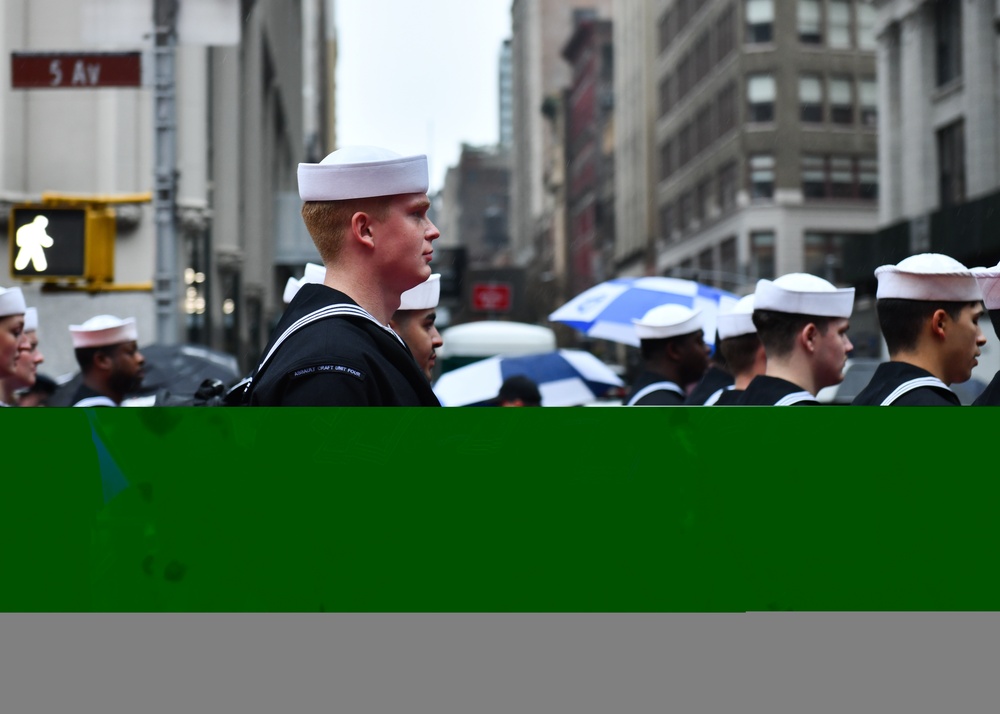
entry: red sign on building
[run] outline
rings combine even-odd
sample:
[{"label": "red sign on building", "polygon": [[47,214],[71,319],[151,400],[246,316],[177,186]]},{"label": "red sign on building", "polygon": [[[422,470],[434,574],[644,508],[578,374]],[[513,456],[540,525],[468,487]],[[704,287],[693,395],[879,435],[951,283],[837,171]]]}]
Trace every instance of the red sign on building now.
[{"label": "red sign on building", "polygon": [[512,294],[511,285],[507,283],[477,283],[472,285],[472,304],[473,310],[481,312],[508,312],[511,307],[511,298]]},{"label": "red sign on building", "polygon": [[20,53],[16,52],[11,54],[11,67],[12,89],[59,88],[134,87],[141,87],[141,52],[84,53],[68,52],[43,53],[29,52]]}]

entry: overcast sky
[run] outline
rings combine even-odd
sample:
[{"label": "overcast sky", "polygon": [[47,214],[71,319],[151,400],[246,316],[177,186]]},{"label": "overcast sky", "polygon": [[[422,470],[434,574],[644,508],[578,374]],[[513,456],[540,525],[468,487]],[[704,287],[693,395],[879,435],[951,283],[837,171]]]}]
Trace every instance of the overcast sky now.
[{"label": "overcast sky", "polygon": [[431,192],[441,188],[447,168],[457,163],[461,143],[494,144],[498,141],[498,61],[502,40],[510,36],[510,0],[339,0],[335,1],[338,47],[337,88],[337,128],[339,145],[374,144],[405,154],[427,153],[429,160]]}]

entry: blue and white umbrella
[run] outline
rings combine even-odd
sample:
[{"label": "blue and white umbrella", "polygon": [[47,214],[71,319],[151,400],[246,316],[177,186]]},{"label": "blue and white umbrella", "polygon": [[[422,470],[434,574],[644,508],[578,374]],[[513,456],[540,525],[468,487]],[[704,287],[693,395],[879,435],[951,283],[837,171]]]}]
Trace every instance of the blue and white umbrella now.
[{"label": "blue and white umbrella", "polygon": [[482,405],[496,398],[504,380],[515,375],[525,375],[537,383],[542,399],[542,406],[570,406],[581,405],[599,398],[615,387],[623,387],[624,383],[607,365],[590,353],[581,350],[562,349],[551,352],[514,357],[494,356],[442,374],[433,387],[443,406],[463,406]]},{"label": "blue and white umbrella", "polygon": [[732,308],[740,297],[732,293],[689,280],[656,276],[648,277],[612,279],[586,290],[549,315],[549,321],[565,323],[589,336],[635,346],[639,345],[632,320],[641,318],[649,309],[666,304],[678,304],[695,309],[701,309],[704,320],[705,340],[714,345],[717,313]]}]

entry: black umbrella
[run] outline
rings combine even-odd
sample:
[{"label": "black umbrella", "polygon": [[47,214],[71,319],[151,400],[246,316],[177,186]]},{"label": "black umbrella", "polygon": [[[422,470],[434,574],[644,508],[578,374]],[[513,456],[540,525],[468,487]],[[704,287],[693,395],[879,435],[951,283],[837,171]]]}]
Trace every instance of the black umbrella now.
[{"label": "black umbrella", "polygon": [[[152,344],[139,349],[145,359],[145,376],[139,389],[128,395],[129,398],[168,393],[175,397],[192,397],[205,380],[217,380],[229,388],[243,377],[235,357],[227,353],[201,346],[181,344],[177,345]],[[49,406],[69,406],[75,392],[83,378],[78,372],[68,381],[62,384],[50,400]]]}]

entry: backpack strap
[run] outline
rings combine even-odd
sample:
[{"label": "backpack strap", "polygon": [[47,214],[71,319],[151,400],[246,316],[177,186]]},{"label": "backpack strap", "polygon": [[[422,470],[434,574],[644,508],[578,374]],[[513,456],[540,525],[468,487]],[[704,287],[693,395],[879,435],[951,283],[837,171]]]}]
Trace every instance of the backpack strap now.
[{"label": "backpack strap", "polygon": [[254,372],[249,376],[234,386],[226,396],[225,401],[230,404],[234,402],[245,406],[249,404],[249,398],[254,379],[259,377],[278,349],[291,335],[306,326],[314,322],[333,317],[358,317],[371,321],[393,336],[405,348],[405,343],[392,329],[382,324],[368,312],[359,306],[343,303],[339,303],[318,309],[300,318],[291,324],[274,342]]}]

